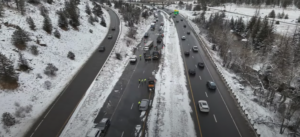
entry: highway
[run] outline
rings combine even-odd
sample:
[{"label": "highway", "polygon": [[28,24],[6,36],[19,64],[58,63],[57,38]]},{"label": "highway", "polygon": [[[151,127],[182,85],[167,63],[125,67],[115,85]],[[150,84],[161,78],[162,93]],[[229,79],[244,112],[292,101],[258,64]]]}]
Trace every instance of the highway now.
[{"label": "highway", "polygon": [[[192,29],[184,18],[178,15],[175,19],[172,15],[172,18],[174,20],[177,30],[180,41],[180,45],[183,59],[185,65],[185,69],[187,78],[187,87],[190,92],[191,105],[194,113],[192,115],[196,129],[195,129],[198,137],[256,137],[254,130],[250,126],[243,115],[241,113],[235,101],[227,89],[225,85],[218,74],[216,69],[212,64],[202,48],[195,35],[193,34]],[[200,112],[198,104],[198,100],[205,100],[208,102],[210,109],[210,113],[204,113]],[[214,81],[217,86],[217,90],[213,91],[208,90],[206,86],[206,81]],[[194,76],[189,75],[187,70],[191,68],[196,70],[196,75]],[[198,62],[205,62],[205,68],[200,70],[197,66]],[[198,46],[199,50],[198,52],[194,52],[191,50],[193,46]],[[189,51],[190,55],[185,57],[184,51]],[[181,40],[181,36],[186,36],[186,40]],[[189,36],[186,31],[190,31],[191,33]],[[178,19],[179,23],[175,23]],[[167,11],[168,14],[172,11]],[[183,26],[186,25],[186,28]]]},{"label": "highway", "polygon": [[119,27],[120,23],[118,18],[116,14],[111,10],[108,11],[111,19],[111,22],[110,26],[116,27],[115,31],[113,31],[109,28],[108,34],[112,34],[113,38],[109,39],[105,38],[101,44],[106,48],[105,52],[100,53],[97,50],[93,52],[89,59],[78,72],[74,77],[70,83],[61,93],[54,102],[50,105],[44,113],[40,117],[37,121],[26,134],[25,136],[30,137],[58,137],[67,123],[79,103],[87,90],[97,75],[102,66],[106,60],[112,49],[115,43],[119,33]]},{"label": "highway", "polygon": [[[143,57],[143,47],[145,43],[141,42],[135,54],[138,56],[138,60],[135,64],[129,63],[126,67],[122,75],[104,104],[94,122],[97,123],[103,118],[111,118],[111,124],[106,135],[108,137],[137,137],[142,135],[140,134],[145,134],[147,129],[146,125],[147,117],[149,110],[149,108],[147,112],[140,112],[138,108],[138,102],[143,99],[148,99],[152,100],[154,95],[153,92],[148,92],[147,83],[139,84],[138,79],[148,79],[149,77],[153,77],[158,70],[159,60],[145,61]],[[162,44],[157,44],[156,39],[158,35],[158,30],[159,24],[164,20],[160,14],[158,15],[159,20],[156,26],[154,31],[149,30],[148,32],[149,36],[147,40],[154,40],[154,46],[158,46],[159,50],[162,48]],[[139,59],[139,55],[142,55],[142,60]],[[141,113],[145,115],[141,116]],[[136,134],[136,128],[138,129]],[[153,51],[153,48],[150,50]]]}]

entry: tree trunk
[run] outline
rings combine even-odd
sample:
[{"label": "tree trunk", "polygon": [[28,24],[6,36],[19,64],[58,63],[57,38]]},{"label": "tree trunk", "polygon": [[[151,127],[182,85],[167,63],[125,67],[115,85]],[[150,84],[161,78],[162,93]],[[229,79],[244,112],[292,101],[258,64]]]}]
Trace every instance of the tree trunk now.
[{"label": "tree trunk", "polygon": [[281,125],[280,130],[280,134],[283,134],[285,129],[284,125],[285,119],[283,116]]}]

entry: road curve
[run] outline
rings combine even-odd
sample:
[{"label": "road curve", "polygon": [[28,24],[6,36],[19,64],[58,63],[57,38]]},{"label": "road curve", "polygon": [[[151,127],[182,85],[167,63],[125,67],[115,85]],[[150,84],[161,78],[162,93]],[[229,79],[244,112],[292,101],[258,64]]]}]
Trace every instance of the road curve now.
[{"label": "road curve", "polygon": [[91,57],[89,59],[78,72],[74,77],[70,83],[65,89],[40,117],[27,133],[24,135],[27,137],[58,137],[67,123],[79,103],[87,90],[95,78],[105,62],[114,46],[118,36],[120,30],[119,29],[120,21],[118,17],[114,11],[110,10],[108,12],[110,16],[111,22],[110,27],[115,26],[115,31],[113,31],[109,28],[108,34],[112,34],[113,38],[111,39],[107,39],[106,36],[100,45],[105,46],[105,52],[99,53],[97,50],[93,52]]}]

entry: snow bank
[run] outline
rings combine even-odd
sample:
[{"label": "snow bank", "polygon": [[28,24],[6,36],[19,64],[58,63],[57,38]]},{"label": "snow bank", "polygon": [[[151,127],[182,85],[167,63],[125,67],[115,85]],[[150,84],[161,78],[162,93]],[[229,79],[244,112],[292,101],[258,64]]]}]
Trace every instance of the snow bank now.
[{"label": "snow bank", "polygon": [[[6,132],[3,126],[0,126],[0,136],[10,137],[23,136],[26,131],[54,100],[61,92],[81,67],[88,59],[104,38],[108,30],[108,27],[103,27],[98,23],[95,22],[94,26],[88,23],[88,16],[85,12],[85,3],[88,2],[91,8],[92,6],[91,2],[87,0],[82,0],[78,7],[80,11],[80,23],[79,30],[75,30],[70,27],[70,30],[66,31],[60,29],[57,24],[58,16],[55,12],[64,6],[64,1],[57,1],[50,5],[42,2],[49,11],[49,16],[52,20],[53,30],[58,29],[61,35],[60,39],[48,34],[42,29],[43,23],[43,17],[40,15],[39,6],[34,6],[30,4],[26,4],[27,8],[27,12],[26,16],[22,16],[14,9],[5,9],[5,15],[0,22],[6,22],[17,25],[29,32],[31,38],[35,41],[37,36],[47,45],[46,47],[40,46],[33,41],[27,43],[28,48],[21,52],[28,61],[33,70],[28,73],[20,72],[19,79],[20,87],[12,91],[0,89],[0,105],[1,103],[0,114],[7,112],[14,114],[18,107],[14,105],[16,101],[22,106],[33,105],[32,112],[26,114],[26,116],[22,118],[17,118],[19,123],[9,128],[10,132]],[[11,44],[11,36],[15,29],[1,24],[0,37],[1,42],[0,47],[0,52],[4,54],[12,60],[17,68],[18,58],[18,53],[12,50],[17,48]],[[44,70],[48,63],[53,63],[58,69],[56,77],[49,77],[44,74]],[[26,21],[26,17],[31,16],[35,23],[37,30],[35,31],[31,31]],[[40,54],[37,56],[31,55],[29,48],[33,45],[37,45]],[[110,18],[108,12],[103,9],[105,19],[107,24],[110,24]],[[44,87],[44,82],[49,80],[52,84],[51,89],[47,90]],[[75,60],[71,60],[66,56],[70,50],[75,54]],[[93,33],[88,32],[92,29]],[[41,74],[41,77],[36,76]]]},{"label": "snow bank", "polygon": [[[129,57],[132,53],[132,48],[136,46],[141,40],[144,35],[148,30],[150,26],[152,20],[154,20],[153,16],[151,16],[146,20],[142,19],[143,23],[138,24],[137,28],[138,28],[136,36],[136,40],[132,40],[131,46],[127,47],[126,42],[127,39],[126,34],[128,33],[129,27],[125,26],[124,20],[121,19],[122,31],[120,37],[116,43],[115,48],[116,51],[122,51],[121,53],[123,57],[121,61],[116,59],[115,55],[110,56],[105,65],[106,67],[102,69],[97,78],[90,87],[86,94],[75,111],[62,133],[61,135],[62,137],[85,136],[89,129],[93,127],[94,123],[94,120],[101,109],[107,98],[112,91],[115,85],[118,81],[127,65],[129,61]],[[116,9],[112,9],[120,16]]]},{"label": "snow bank", "polygon": [[178,35],[175,27],[173,22],[167,20],[164,14],[163,14],[165,25],[165,35],[164,39],[166,47],[163,49],[162,64],[160,64],[158,72],[155,76],[157,80],[155,92],[156,94],[153,101],[153,107],[149,113],[147,125],[148,125],[148,135],[151,137],[157,136],[166,137],[171,137],[175,136],[182,137],[195,137],[196,134],[193,122],[191,116],[192,110],[189,104],[190,100],[188,96],[188,91],[186,87],[186,80],[185,78],[183,60],[181,56],[181,52]]}]

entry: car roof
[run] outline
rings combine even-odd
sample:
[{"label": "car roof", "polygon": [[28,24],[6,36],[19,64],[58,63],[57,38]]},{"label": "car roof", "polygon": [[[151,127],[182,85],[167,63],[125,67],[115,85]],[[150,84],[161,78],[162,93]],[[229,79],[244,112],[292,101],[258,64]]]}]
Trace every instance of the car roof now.
[{"label": "car roof", "polygon": [[203,100],[199,100],[198,103],[201,103],[202,107],[207,108],[208,108],[208,104],[207,101]]},{"label": "car roof", "polygon": [[216,84],[212,81],[210,81],[208,82],[212,85],[214,85]]},{"label": "car roof", "polygon": [[104,118],[99,122],[102,123],[106,123],[108,120],[108,118]]},{"label": "car roof", "polygon": [[96,133],[100,130],[96,128],[93,128],[88,132],[87,137],[95,137]]},{"label": "car roof", "polygon": [[198,48],[197,46],[193,46],[193,47]]}]

